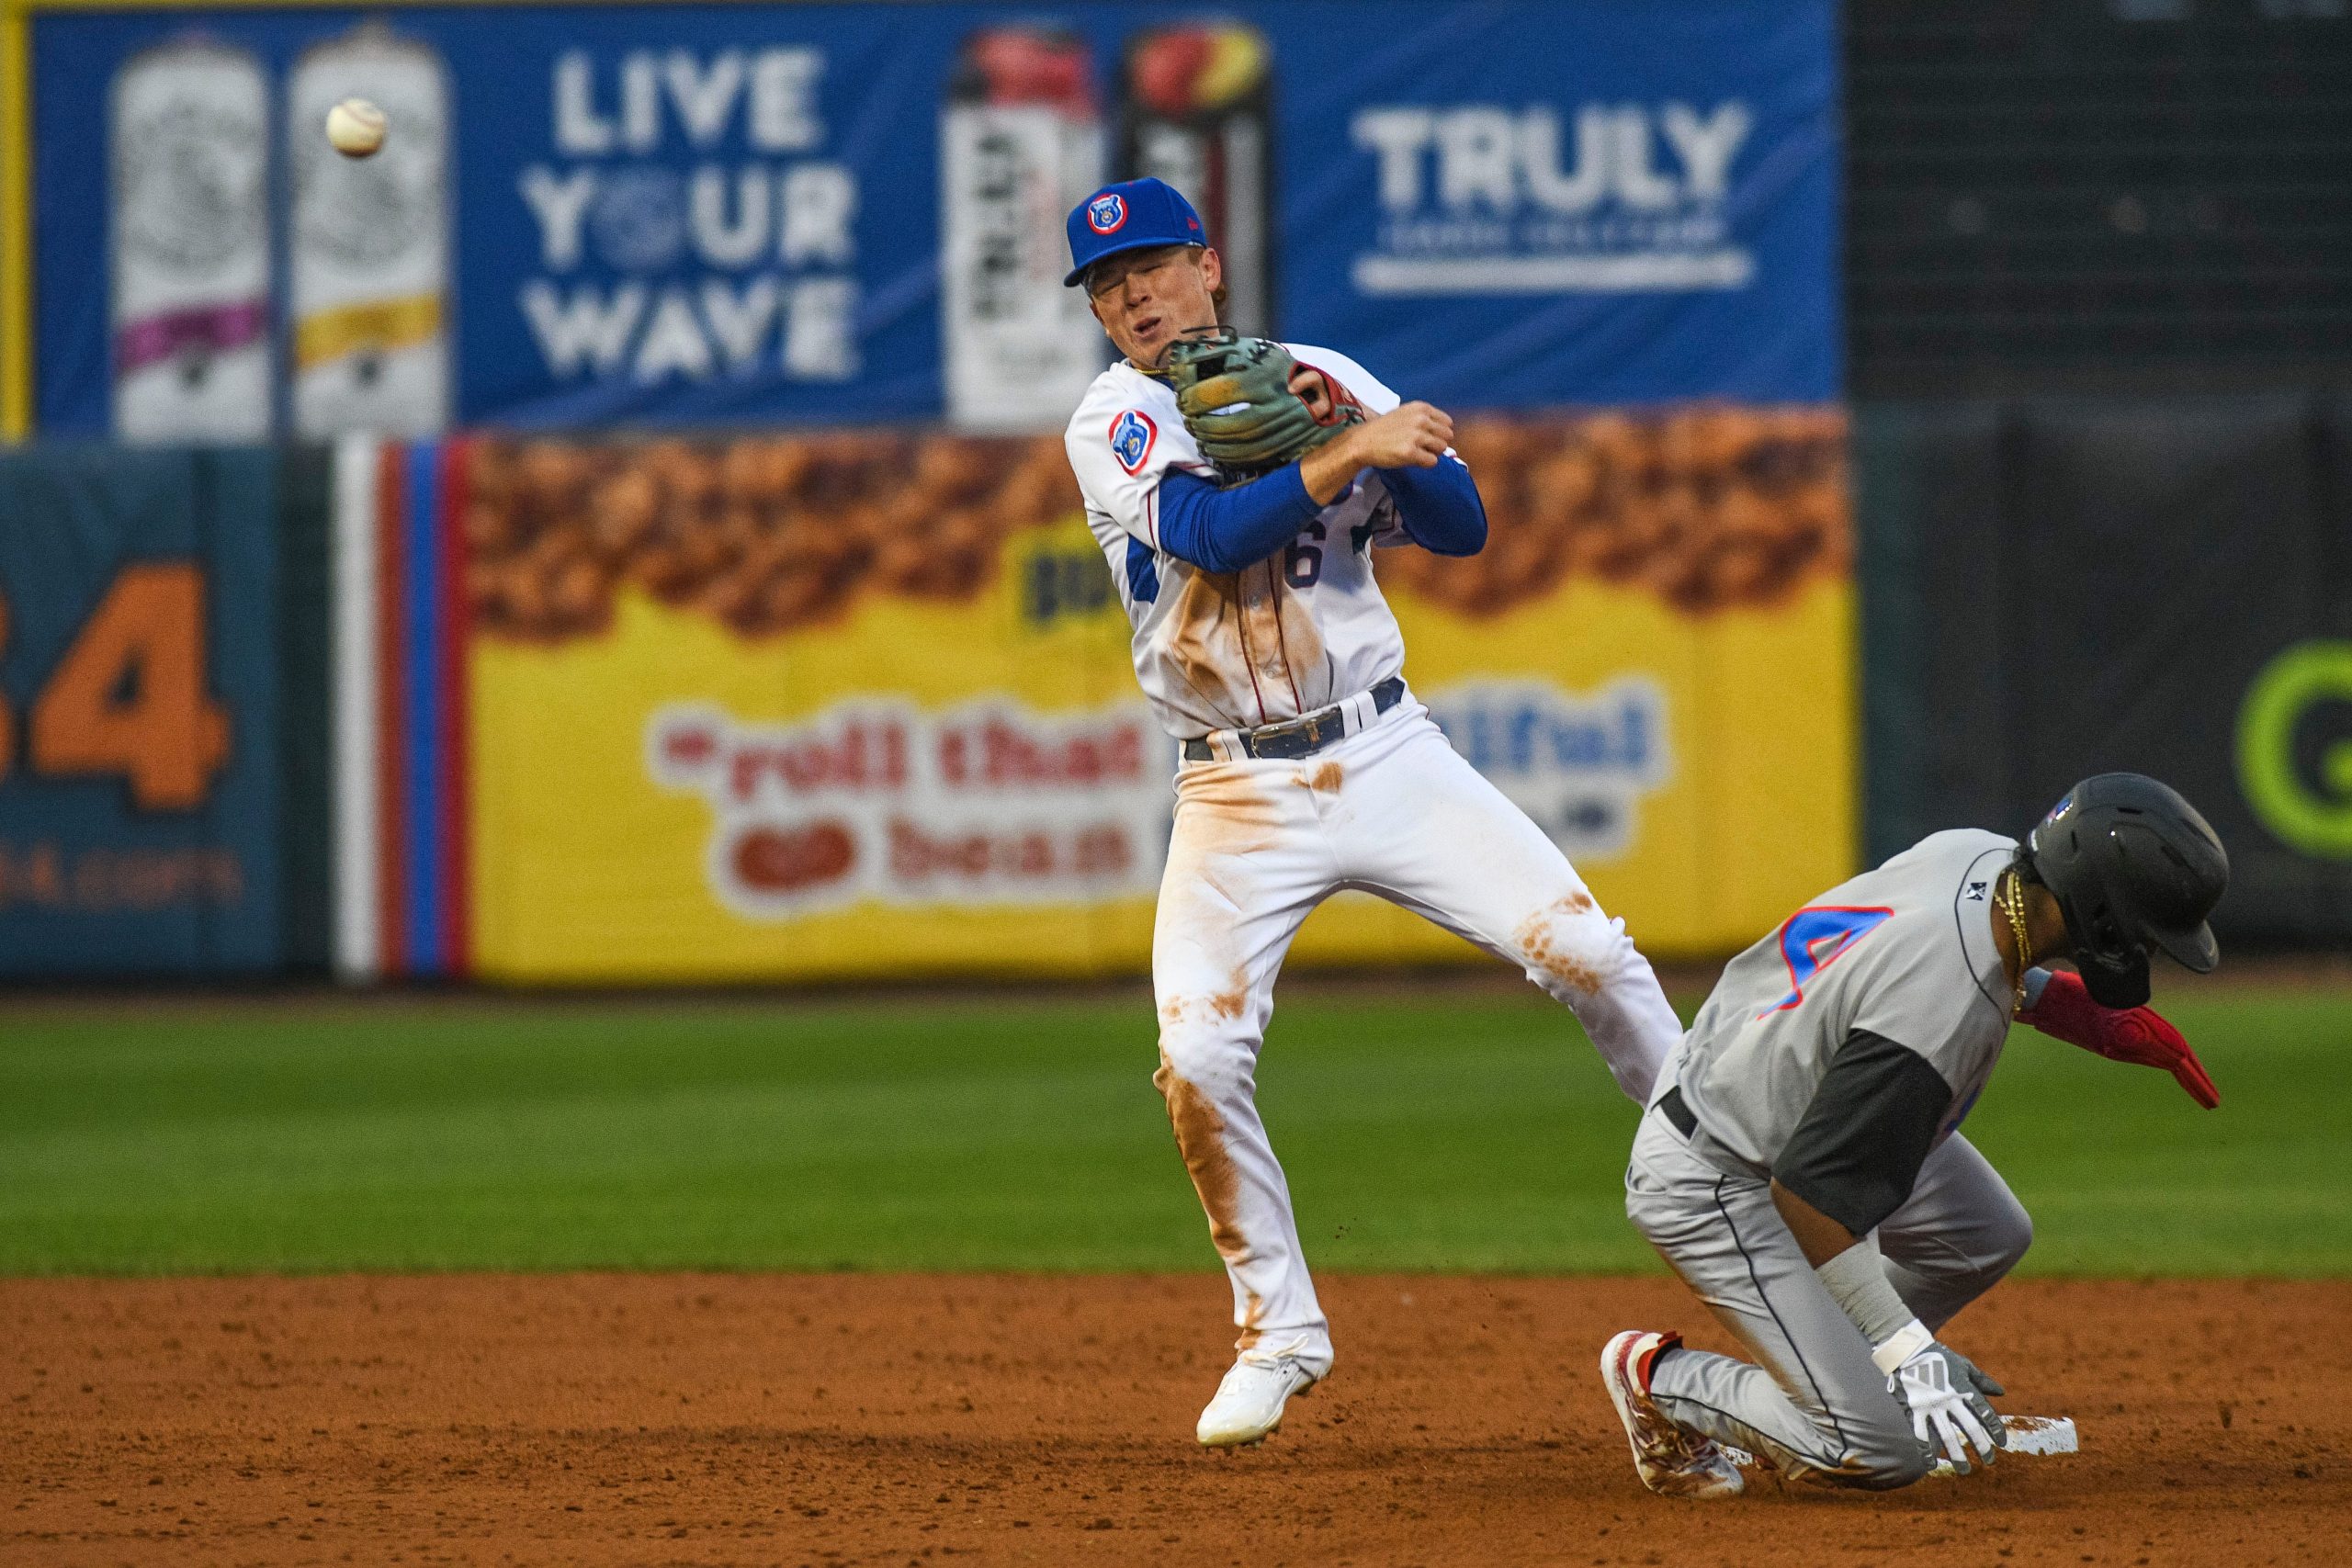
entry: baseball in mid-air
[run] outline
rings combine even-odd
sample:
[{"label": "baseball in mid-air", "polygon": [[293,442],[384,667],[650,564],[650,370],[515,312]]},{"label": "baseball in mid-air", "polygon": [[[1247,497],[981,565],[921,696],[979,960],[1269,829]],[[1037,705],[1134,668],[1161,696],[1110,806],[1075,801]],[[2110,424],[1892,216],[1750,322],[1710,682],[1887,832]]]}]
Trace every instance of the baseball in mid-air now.
[{"label": "baseball in mid-air", "polygon": [[371,101],[356,96],[339,101],[327,114],[325,127],[330,143],[345,157],[363,158],[375,153],[384,142],[389,123],[383,111]]}]

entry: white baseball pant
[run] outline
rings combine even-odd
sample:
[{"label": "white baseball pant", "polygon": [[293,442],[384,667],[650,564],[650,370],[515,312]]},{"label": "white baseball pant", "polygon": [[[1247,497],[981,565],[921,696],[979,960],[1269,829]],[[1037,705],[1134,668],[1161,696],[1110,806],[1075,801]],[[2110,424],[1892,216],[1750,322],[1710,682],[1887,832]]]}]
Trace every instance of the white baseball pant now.
[{"label": "white baseball pant", "polygon": [[1385,715],[1371,716],[1368,697],[1344,704],[1364,727],[1305,759],[1275,761],[1243,758],[1214,736],[1222,760],[1184,763],[1177,778],[1174,832],[1157,910],[1153,965],[1159,1024],[1159,1086],[1231,1283],[1242,1356],[1260,1360],[1290,1354],[1318,1377],[1332,1364],[1329,1328],[1306,1268],[1284,1176],[1254,1103],[1254,1076],[1279,968],[1305,917],[1340,889],[1363,889],[1413,910],[1514,964],[1574,1012],[1627,1095],[1641,1103],[1682,1027],[1622,924],[1604,916],[1565,856],[1534,823],[1453,750],[1423,706],[1408,696]]}]

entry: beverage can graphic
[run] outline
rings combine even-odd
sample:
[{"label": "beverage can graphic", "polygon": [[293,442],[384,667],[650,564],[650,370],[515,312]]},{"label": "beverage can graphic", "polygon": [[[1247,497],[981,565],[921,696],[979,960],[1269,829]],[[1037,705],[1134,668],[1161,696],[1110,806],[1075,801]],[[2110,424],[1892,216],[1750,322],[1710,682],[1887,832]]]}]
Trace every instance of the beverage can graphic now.
[{"label": "beverage can graphic", "polygon": [[1273,334],[1271,54],[1263,35],[1242,24],[1216,21],[1153,28],[1135,35],[1126,47],[1121,77],[1119,177],[1157,176],[1184,194],[1200,212],[1225,267],[1226,321],[1248,335]]},{"label": "beverage can graphic", "polygon": [[[432,49],[367,24],[301,56],[288,83],[287,132],[293,186],[290,226],[291,402],[294,429],[307,438],[361,432],[404,436],[431,434],[446,427],[449,415],[448,88],[441,61]],[[389,127],[381,149],[363,161],[338,153],[323,129],[329,111],[352,96],[379,106]]]},{"label": "beverage can graphic", "polygon": [[230,443],[266,440],[272,434],[272,331],[267,98],[258,60],[245,51],[194,39],[163,45],[130,58],[116,75],[111,93],[110,240],[113,425],[118,437],[135,442]]},{"label": "beverage can graphic", "polygon": [[942,114],[942,269],[946,400],[950,423],[967,430],[1004,433],[1058,431],[1109,355],[1081,292],[1061,285],[1068,267],[1063,220],[1069,208],[1102,183],[1104,136],[1096,108],[1091,55],[1083,40],[1061,31],[1019,26],[975,32],[964,43]]}]

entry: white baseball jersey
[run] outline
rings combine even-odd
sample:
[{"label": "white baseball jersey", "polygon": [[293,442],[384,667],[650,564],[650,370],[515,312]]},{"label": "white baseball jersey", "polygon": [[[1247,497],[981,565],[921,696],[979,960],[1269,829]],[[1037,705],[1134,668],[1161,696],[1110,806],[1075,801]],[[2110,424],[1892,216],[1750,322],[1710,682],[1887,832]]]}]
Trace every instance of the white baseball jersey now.
[{"label": "white baseball jersey", "polygon": [[[1163,727],[1179,739],[1275,723],[1329,706],[1401,672],[1404,651],[1399,629],[1373,578],[1370,547],[1404,539],[1396,510],[1377,472],[1368,471],[1275,556],[1237,573],[1214,574],[1165,552],[1159,536],[1159,489],[1171,468],[1214,479],[1215,472],[1182,423],[1171,386],[1121,361],[1096,377],[1067,428],[1066,447],[1085,499],[1090,526],[1104,551],[1133,627],[1132,651],[1139,680]],[[1399,398],[1355,362],[1329,349],[1285,344],[1294,358],[1339,380],[1374,417],[1397,408]]]}]

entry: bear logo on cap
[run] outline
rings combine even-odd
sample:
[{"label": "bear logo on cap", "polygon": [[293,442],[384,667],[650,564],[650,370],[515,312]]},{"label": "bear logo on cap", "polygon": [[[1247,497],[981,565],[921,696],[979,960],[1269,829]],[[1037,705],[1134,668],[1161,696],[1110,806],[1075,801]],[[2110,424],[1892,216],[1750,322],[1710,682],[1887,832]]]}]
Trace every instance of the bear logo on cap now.
[{"label": "bear logo on cap", "polygon": [[1087,216],[1089,225],[1096,233],[1110,234],[1123,227],[1128,216],[1122,196],[1109,192],[1088,205]]}]

